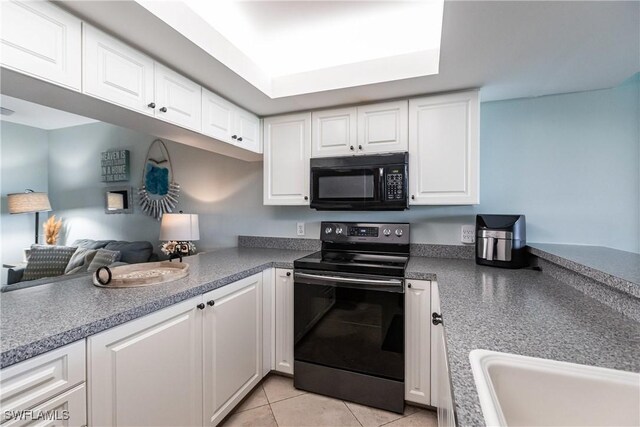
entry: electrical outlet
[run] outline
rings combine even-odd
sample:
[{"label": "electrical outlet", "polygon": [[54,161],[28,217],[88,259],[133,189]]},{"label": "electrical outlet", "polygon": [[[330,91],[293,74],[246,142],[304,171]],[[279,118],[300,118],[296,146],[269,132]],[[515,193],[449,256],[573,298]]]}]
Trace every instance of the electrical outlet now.
[{"label": "electrical outlet", "polygon": [[300,236],[304,236],[305,234],[305,223],[300,222],[298,223],[297,224],[297,235]]},{"label": "electrical outlet", "polygon": [[461,230],[461,242],[471,244],[475,243],[475,225],[462,225]]}]

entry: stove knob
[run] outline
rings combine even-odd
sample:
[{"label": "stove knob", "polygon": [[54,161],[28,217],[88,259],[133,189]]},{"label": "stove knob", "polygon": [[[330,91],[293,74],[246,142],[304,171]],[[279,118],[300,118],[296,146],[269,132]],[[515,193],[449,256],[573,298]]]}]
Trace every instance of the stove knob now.
[{"label": "stove knob", "polygon": [[391,230],[386,228],[383,230],[383,234],[386,236],[389,236],[391,234]]},{"label": "stove knob", "polygon": [[330,227],[326,227],[325,231],[325,235],[326,234],[328,235],[332,233],[333,229]]},{"label": "stove knob", "polygon": [[395,232],[396,236],[401,237],[403,234],[403,230],[401,229],[396,229]]},{"label": "stove knob", "polygon": [[343,229],[341,227],[337,227],[336,230],[336,234],[340,235],[341,233],[342,235]]}]

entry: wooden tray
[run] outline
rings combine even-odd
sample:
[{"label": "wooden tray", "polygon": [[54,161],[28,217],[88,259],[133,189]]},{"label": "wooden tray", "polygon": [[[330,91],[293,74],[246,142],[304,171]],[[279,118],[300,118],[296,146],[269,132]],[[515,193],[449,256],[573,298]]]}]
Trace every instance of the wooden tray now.
[{"label": "wooden tray", "polygon": [[176,262],[163,261],[159,262],[145,263],[120,266],[109,269],[108,267],[102,267],[93,274],[93,284],[99,287],[112,288],[125,288],[146,286],[173,281],[184,277],[188,275],[189,264],[181,262]]}]

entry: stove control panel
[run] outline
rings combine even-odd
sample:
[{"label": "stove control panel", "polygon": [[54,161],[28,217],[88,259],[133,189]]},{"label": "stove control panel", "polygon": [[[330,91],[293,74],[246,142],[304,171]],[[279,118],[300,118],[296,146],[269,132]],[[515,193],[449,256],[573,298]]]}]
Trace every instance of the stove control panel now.
[{"label": "stove control panel", "polygon": [[410,225],[407,223],[380,223],[334,222],[321,222],[321,240],[324,242],[341,243],[364,242],[369,243],[392,244],[409,244],[409,233]]}]

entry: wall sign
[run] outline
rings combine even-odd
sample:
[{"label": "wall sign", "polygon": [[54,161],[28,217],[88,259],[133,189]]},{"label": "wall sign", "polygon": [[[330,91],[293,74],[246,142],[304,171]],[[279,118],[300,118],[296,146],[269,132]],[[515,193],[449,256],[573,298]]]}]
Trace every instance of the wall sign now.
[{"label": "wall sign", "polygon": [[130,154],[129,150],[109,150],[101,153],[101,168],[102,182],[109,182],[128,181],[130,177]]}]

